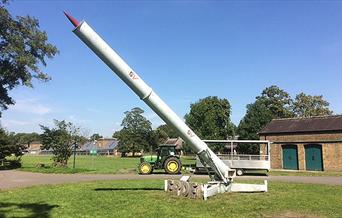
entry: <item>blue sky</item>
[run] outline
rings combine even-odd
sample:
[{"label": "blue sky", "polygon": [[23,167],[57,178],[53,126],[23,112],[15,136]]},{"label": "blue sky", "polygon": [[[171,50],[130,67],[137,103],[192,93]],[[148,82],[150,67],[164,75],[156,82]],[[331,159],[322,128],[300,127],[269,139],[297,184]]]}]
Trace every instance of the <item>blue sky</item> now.
[{"label": "blue sky", "polygon": [[35,89],[19,87],[10,93],[18,103],[2,113],[1,124],[10,131],[21,132],[40,131],[39,124],[52,125],[52,119],[67,120],[81,126],[85,134],[99,133],[105,136],[111,136],[114,131],[119,129],[124,112],[136,106],[145,109],[145,116],[152,121],[154,127],[164,123],[120,80],[71,32],[72,26],[62,13],[64,9],[79,20],[86,20],[165,101],[182,118],[189,110],[190,104],[201,98],[212,95],[228,99],[232,106],[232,121],[237,125],[246,112],[245,106],[253,101],[265,87],[275,84],[290,93],[292,97],[301,92],[313,95],[323,95],[331,104],[331,109],[336,113],[342,113],[341,89],[342,51],[342,2],[306,1],[240,1],[56,1],[12,1],[8,8],[13,15],[30,15],[39,19],[41,29],[48,33],[49,41],[57,46],[60,52],[43,70],[51,75],[52,79],[49,83],[35,82]]}]

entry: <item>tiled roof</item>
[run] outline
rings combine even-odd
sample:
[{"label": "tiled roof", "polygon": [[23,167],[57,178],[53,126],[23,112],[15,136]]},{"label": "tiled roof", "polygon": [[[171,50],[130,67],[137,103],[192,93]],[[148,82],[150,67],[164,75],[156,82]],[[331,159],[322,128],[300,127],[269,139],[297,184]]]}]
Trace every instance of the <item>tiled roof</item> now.
[{"label": "tiled roof", "polygon": [[166,145],[176,145],[176,149],[182,149],[183,140],[179,137],[177,138],[171,138],[167,139],[164,143]]},{"label": "tiled roof", "polygon": [[259,133],[261,135],[279,133],[288,133],[311,132],[325,132],[338,131],[342,131],[342,115],[337,115],[333,116],[324,116],[320,117],[302,118],[278,119],[274,119],[263,128]]},{"label": "tiled roof", "polygon": [[115,139],[112,139],[108,140],[102,140],[100,144],[100,142],[97,142],[95,145],[93,141],[86,142],[85,144],[81,145],[80,150],[83,151],[89,151],[93,149],[100,150],[109,150],[116,149],[114,148],[118,145],[118,141]]}]

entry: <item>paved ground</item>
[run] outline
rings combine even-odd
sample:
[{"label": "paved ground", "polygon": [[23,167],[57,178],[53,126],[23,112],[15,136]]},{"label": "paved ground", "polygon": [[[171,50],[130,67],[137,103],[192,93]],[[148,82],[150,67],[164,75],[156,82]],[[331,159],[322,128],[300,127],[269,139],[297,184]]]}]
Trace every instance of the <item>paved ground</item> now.
[{"label": "paved ground", "polygon": [[[161,179],[180,178],[180,175],[172,175],[158,174],[148,175],[124,174],[117,174],[113,175],[107,174],[48,174],[25,172],[14,170],[7,170],[5,171],[0,171],[0,190],[6,190],[16,188],[47,184],[75,183],[85,181],[110,180],[132,180]],[[244,180],[249,179],[258,180],[262,180],[266,179],[270,181],[282,181],[302,183],[322,184],[335,185],[342,185],[342,177],[331,177],[333,176],[325,177],[321,176],[317,177],[301,176],[243,176],[236,179],[237,180]],[[208,178],[208,175],[194,175],[193,178]]]}]

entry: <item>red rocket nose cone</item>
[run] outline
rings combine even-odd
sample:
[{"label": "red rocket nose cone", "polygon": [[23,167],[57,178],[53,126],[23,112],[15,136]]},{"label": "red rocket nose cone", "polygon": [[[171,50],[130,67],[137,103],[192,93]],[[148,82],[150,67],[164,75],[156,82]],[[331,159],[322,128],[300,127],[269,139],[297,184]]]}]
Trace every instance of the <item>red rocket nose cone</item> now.
[{"label": "red rocket nose cone", "polygon": [[64,13],[65,15],[74,26],[75,27],[77,27],[79,24],[79,22],[74,18],[70,15],[68,14],[64,11]]}]

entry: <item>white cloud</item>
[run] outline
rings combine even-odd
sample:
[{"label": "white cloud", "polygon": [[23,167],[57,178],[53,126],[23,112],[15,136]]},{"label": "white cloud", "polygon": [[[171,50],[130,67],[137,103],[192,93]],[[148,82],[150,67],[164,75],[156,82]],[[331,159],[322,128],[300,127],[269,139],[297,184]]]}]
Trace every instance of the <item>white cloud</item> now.
[{"label": "white cloud", "polygon": [[33,114],[44,115],[49,113],[52,111],[51,108],[48,107],[40,103],[39,103],[38,99],[27,99],[23,100],[17,100],[15,104],[16,105],[11,106],[10,109],[11,110],[24,113],[29,113]]},{"label": "white cloud", "polygon": [[32,123],[27,121],[15,120],[9,120],[3,119],[1,123],[4,127],[9,128],[20,126],[24,126],[31,125]]},{"label": "white cloud", "polygon": [[92,121],[88,119],[80,119],[78,118],[74,115],[69,115],[68,118],[70,120],[66,120],[69,121],[77,125],[82,125],[80,126],[84,125],[87,125]]}]

